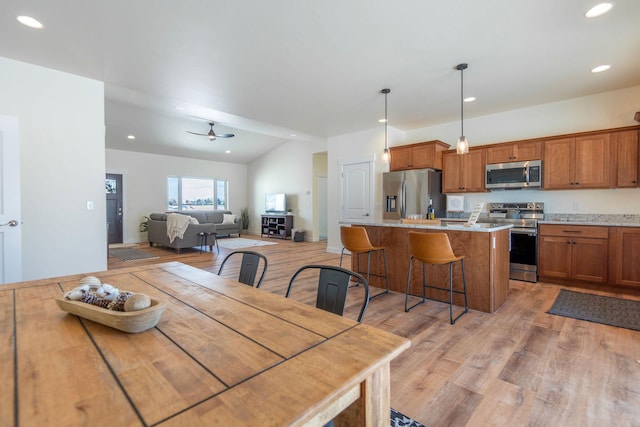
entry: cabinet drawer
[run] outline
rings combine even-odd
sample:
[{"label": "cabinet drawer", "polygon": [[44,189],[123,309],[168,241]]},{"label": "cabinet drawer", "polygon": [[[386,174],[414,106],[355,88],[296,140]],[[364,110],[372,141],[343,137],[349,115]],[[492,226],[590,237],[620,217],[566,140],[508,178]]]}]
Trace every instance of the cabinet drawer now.
[{"label": "cabinet drawer", "polygon": [[541,224],[539,227],[539,234],[549,236],[577,237],[592,238],[607,239],[609,236],[609,227],[603,226],[593,226],[571,225],[561,225]]}]

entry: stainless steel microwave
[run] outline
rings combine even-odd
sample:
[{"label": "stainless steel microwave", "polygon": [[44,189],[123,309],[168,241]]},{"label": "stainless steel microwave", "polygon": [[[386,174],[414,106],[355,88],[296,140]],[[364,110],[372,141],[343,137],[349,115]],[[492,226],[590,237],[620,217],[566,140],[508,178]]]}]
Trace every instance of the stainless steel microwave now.
[{"label": "stainless steel microwave", "polygon": [[486,165],[485,186],[489,190],[502,189],[511,189],[542,188],[542,160],[534,160],[532,161],[492,164]]}]

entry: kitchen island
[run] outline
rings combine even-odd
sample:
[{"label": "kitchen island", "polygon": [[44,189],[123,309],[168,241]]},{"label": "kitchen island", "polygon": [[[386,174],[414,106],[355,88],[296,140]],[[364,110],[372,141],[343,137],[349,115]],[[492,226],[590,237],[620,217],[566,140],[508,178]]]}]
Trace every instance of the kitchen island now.
[{"label": "kitchen island", "polygon": [[[504,224],[478,224],[468,227],[461,223],[441,225],[405,224],[398,221],[387,221],[379,223],[351,223],[351,225],[362,226],[366,229],[372,244],[385,247],[390,290],[403,293],[406,291],[407,279],[410,257],[408,245],[408,232],[413,231],[429,233],[443,232],[448,235],[453,249],[456,255],[465,255],[465,270],[469,308],[489,313],[493,313],[506,301],[509,283],[509,229],[513,226]],[[448,266],[427,266],[428,283],[448,287]],[[414,295],[422,295],[422,268],[414,268],[410,293]],[[372,254],[371,274],[383,275],[383,263],[382,256],[380,252]],[[454,280],[454,288],[462,287],[461,268],[458,262],[453,268]],[[429,289],[427,293],[429,297],[447,301],[449,297],[448,293]],[[371,276],[371,285],[378,287],[385,287],[383,278]],[[454,304],[464,306],[463,298],[459,295],[454,295]],[[366,267],[366,254],[360,254],[360,265]],[[356,255],[352,255],[352,269],[356,268]]]}]

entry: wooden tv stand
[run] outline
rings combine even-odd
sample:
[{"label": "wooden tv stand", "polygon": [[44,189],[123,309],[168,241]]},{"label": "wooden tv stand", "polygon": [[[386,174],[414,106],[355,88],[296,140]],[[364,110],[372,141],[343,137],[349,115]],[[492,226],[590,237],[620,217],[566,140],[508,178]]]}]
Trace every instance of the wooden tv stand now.
[{"label": "wooden tv stand", "polygon": [[261,220],[262,236],[274,237],[284,239],[291,238],[291,234],[293,223],[293,215],[265,214],[267,215],[261,215]]}]

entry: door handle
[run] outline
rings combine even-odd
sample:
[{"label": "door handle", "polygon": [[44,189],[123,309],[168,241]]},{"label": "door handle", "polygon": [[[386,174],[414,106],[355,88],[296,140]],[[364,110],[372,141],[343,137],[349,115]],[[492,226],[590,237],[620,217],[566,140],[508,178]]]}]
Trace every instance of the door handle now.
[{"label": "door handle", "polygon": [[10,221],[4,224],[0,224],[0,226],[7,226],[7,225],[11,227],[16,227],[18,225],[18,221],[14,220],[10,220]]},{"label": "door handle", "polygon": [[366,213],[362,216],[368,217],[369,215],[369,213]]}]

